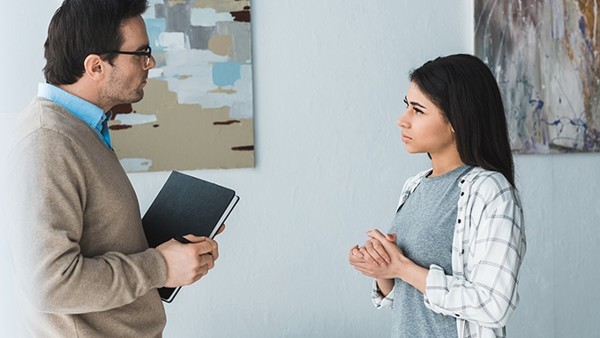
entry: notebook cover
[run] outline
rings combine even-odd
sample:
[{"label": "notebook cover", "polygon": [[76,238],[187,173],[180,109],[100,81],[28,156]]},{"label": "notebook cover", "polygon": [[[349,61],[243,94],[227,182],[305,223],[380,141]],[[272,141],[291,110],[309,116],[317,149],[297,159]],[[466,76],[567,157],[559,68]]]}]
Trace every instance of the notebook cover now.
[{"label": "notebook cover", "polygon": [[[143,227],[149,246],[154,248],[172,238],[191,234],[208,237],[216,227],[220,226],[219,221],[227,210],[230,204],[238,201],[235,191],[213,183],[175,171],[173,171],[142,219]],[[163,300],[171,301],[178,288],[160,288],[159,292]]]}]

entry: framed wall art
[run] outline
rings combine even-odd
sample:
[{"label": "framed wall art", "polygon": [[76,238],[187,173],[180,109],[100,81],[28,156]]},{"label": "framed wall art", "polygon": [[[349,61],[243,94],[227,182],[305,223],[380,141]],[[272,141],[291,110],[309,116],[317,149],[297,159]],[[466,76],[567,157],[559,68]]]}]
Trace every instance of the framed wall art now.
[{"label": "framed wall art", "polygon": [[156,66],[150,70],[143,100],[132,105],[124,105],[113,108],[113,118],[109,125],[115,150],[126,171],[134,172],[254,167],[253,105],[250,1],[220,0],[151,0],[144,17]]},{"label": "framed wall art", "polygon": [[475,0],[474,4],[475,16],[475,54],[484,60],[494,73],[501,88],[509,125],[511,145],[514,152],[540,154],[571,152],[600,152],[600,25],[598,14],[600,10],[600,0],[535,0],[525,1],[509,0],[505,1]]}]

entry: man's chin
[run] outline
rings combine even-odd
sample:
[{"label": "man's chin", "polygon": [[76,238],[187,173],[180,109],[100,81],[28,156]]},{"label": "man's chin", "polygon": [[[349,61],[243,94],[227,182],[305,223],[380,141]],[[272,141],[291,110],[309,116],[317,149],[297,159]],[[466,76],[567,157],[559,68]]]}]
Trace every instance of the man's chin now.
[{"label": "man's chin", "polygon": [[141,91],[137,93],[136,98],[130,103],[136,103],[142,100],[144,96],[144,92],[142,91]]}]

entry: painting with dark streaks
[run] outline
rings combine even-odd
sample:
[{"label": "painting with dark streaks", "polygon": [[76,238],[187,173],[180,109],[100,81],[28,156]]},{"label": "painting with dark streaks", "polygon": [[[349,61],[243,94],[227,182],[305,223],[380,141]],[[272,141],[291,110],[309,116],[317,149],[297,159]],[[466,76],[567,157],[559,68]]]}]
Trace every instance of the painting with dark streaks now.
[{"label": "painting with dark streaks", "polygon": [[127,172],[254,167],[254,152],[250,1],[230,0],[150,0],[148,9],[143,16],[147,29],[153,56],[156,62],[155,68],[150,70],[143,100],[132,105],[124,105],[113,108],[113,118],[109,125],[115,151]]},{"label": "painting with dark streaks", "polygon": [[600,0],[531,0],[527,1],[511,0],[502,1],[486,0],[475,0],[475,53],[486,62],[498,80],[502,92],[510,130],[511,146],[514,152],[542,154],[568,152],[600,152],[600,30],[598,15],[600,11]]}]

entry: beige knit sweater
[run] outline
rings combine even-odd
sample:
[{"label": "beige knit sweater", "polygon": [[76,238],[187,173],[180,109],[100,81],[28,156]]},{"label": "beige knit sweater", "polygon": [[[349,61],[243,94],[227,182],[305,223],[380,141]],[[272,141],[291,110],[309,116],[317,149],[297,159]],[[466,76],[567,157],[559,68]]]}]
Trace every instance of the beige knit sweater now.
[{"label": "beige knit sweater", "polygon": [[158,251],[148,248],[141,224],[138,202],[134,191],[114,152],[106,147],[96,133],[82,121],[52,102],[37,98],[19,116],[15,126],[9,158],[9,180],[8,189],[10,198],[7,227],[10,231],[12,256],[19,299],[23,301],[24,335],[40,337],[160,337],[166,321],[164,310],[156,289],[164,284],[167,274],[165,261]]}]

